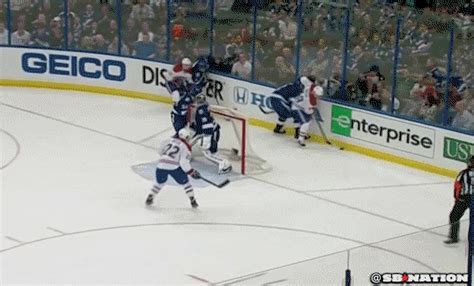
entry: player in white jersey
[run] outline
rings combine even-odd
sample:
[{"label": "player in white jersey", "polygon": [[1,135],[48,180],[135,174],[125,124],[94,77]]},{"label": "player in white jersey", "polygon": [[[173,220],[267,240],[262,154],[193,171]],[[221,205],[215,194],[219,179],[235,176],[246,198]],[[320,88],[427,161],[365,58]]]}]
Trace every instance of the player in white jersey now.
[{"label": "player in white jersey", "polygon": [[174,137],[164,142],[160,150],[160,158],[156,170],[156,182],[153,186],[150,193],[147,198],[146,205],[150,205],[153,204],[154,197],[161,191],[170,176],[179,184],[183,186],[187,196],[189,197],[192,208],[197,208],[198,204],[194,196],[193,188],[189,180],[188,175],[196,179],[200,179],[200,174],[190,166],[191,154],[191,147],[188,142],[190,135],[188,129],[184,128],[179,130],[177,139]]},{"label": "player in white jersey", "polygon": [[299,135],[297,141],[302,147],[306,146],[305,141],[307,137],[311,122],[314,115],[317,103],[317,96],[323,96],[323,91],[322,87],[317,85],[313,83],[309,86],[304,88],[303,92],[300,95],[290,99],[292,102],[291,109],[292,107],[292,113],[294,114],[295,122],[300,125]]}]

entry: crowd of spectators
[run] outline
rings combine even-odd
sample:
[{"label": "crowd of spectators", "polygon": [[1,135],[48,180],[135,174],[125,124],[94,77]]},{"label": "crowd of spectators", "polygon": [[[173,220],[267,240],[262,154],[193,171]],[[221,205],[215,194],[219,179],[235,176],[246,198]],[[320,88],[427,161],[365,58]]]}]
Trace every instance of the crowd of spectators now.
[{"label": "crowd of spectators", "polygon": [[[452,76],[462,76],[467,88],[461,91],[454,87],[448,87],[449,122],[456,127],[474,130],[473,68],[474,52],[474,29],[472,23],[472,6],[456,6],[434,9],[415,9],[390,1],[356,0],[349,16],[350,21],[346,85],[341,89],[342,82],[347,6],[340,1],[327,2],[304,0],[301,42],[297,43],[298,31],[298,0],[234,1],[216,1],[211,66],[215,70],[250,80],[255,73],[255,80],[274,85],[281,85],[292,81],[297,73],[314,76],[327,84],[326,95],[346,99],[369,108],[388,111],[391,105],[392,79],[398,15],[402,17],[399,44],[399,57],[397,95],[393,104],[397,113],[432,122],[440,122],[445,104],[445,87],[434,85],[426,75],[435,67],[446,71],[450,27],[455,26],[455,41],[452,66]],[[119,11],[113,0],[67,0],[67,14],[64,0],[10,0],[11,22],[7,24],[6,1],[4,0],[0,12],[0,44],[8,44],[9,32],[12,45],[54,48],[64,48],[115,54],[123,55],[155,60],[167,60],[167,9],[165,0],[123,0]],[[184,57],[196,58],[210,52],[209,0],[182,0],[172,2],[170,60],[176,61]],[[255,59],[252,54],[253,9],[251,5],[258,3],[255,50]],[[300,70],[296,70],[296,53],[299,44]],[[119,27],[122,35],[119,41]]]}]

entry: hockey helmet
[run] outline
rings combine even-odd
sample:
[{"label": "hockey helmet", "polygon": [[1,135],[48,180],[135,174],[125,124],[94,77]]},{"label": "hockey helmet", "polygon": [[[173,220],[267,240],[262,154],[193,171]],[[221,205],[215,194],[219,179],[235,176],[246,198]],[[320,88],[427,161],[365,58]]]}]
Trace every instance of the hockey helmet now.
[{"label": "hockey helmet", "polygon": [[310,76],[307,76],[308,80],[309,80],[313,83],[317,82],[316,81],[316,77],[312,75],[308,75]]},{"label": "hockey helmet", "polygon": [[188,140],[190,137],[190,133],[188,129],[187,128],[184,128],[180,129],[178,133],[178,137],[184,140]]},{"label": "hockey helmet", "polygon": [[205,102],[206,102],[206,95],[203,93],[199,93],[196,97],[196,103],[201,104]]},{"label": "hockey helmet", "polygon": [[469,168],[474,168],[474,155],[471,155],[471,156],[468,160],[467,164]]},{"label": "hockey helmet", "polygon": [[191,60],[188,58],[183,58],[181,62],[182,66],[183,65],[191,66],[192,64]]},{"label": "hockey helmet", "polygon": [[319,97],[323,95],[323,89],[322,87],[318,85],[318,87],[317,85],[314,89],[314,91],[316,95],[317,96]]}]

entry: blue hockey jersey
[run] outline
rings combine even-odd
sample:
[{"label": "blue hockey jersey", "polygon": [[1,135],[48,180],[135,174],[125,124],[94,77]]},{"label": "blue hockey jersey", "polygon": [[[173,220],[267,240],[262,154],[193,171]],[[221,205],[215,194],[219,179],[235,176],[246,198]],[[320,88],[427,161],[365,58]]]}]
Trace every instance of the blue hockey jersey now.
[{"label": "blue hockey jersey", "polygon": [[176,90],[172,93],[172,97],[174,102],[173,107],[173,113],[180,115],[186,115],[188,111],[189,106],[193,103],[194,99],[193,94],[189,92],[184,89],[179,89],[181,90]]},{"label": "blue hockey jersey", "polygon": [[218,128],[218,125],[213,118],[209,109],[209,105],[206,103],[204,103],[197,106],[194,117],[194,121],[192,126],[194,129],[197,135],[211,135],[215,132],[213,131]]},{"label": "blue hockey jersey", "polygon": [[278,95],[284,99],[289,102],[290,98],[292,98],[298,96],[303,92],[305,87],[311,84],[311,82],[308,78],[303,76],[298,79],[294,82],[290,84],[287,84],[276,89],[273,93],[277,95]]}]

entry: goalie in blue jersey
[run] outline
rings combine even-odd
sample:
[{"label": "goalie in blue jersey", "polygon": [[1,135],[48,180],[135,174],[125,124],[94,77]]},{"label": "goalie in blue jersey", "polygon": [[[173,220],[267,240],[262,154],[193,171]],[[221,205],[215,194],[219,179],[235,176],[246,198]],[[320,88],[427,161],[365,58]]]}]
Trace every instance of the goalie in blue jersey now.
[{"label": "goalie in blue jersey", "polygon": [[205,94],[199,94],[196,98],[196,105],[194,118],[192,118],[191,129],[195,130],[194,140],[201,140],[201,146],[204,156],[210,161],[218,165],[218,174],[224,174],[229,172],[232,170],[232,166],[229,161],[221,156],[218,151],[218,147],[220,136],[220,126],[214,119],[209,109],[209,105],[206,101]]}]

